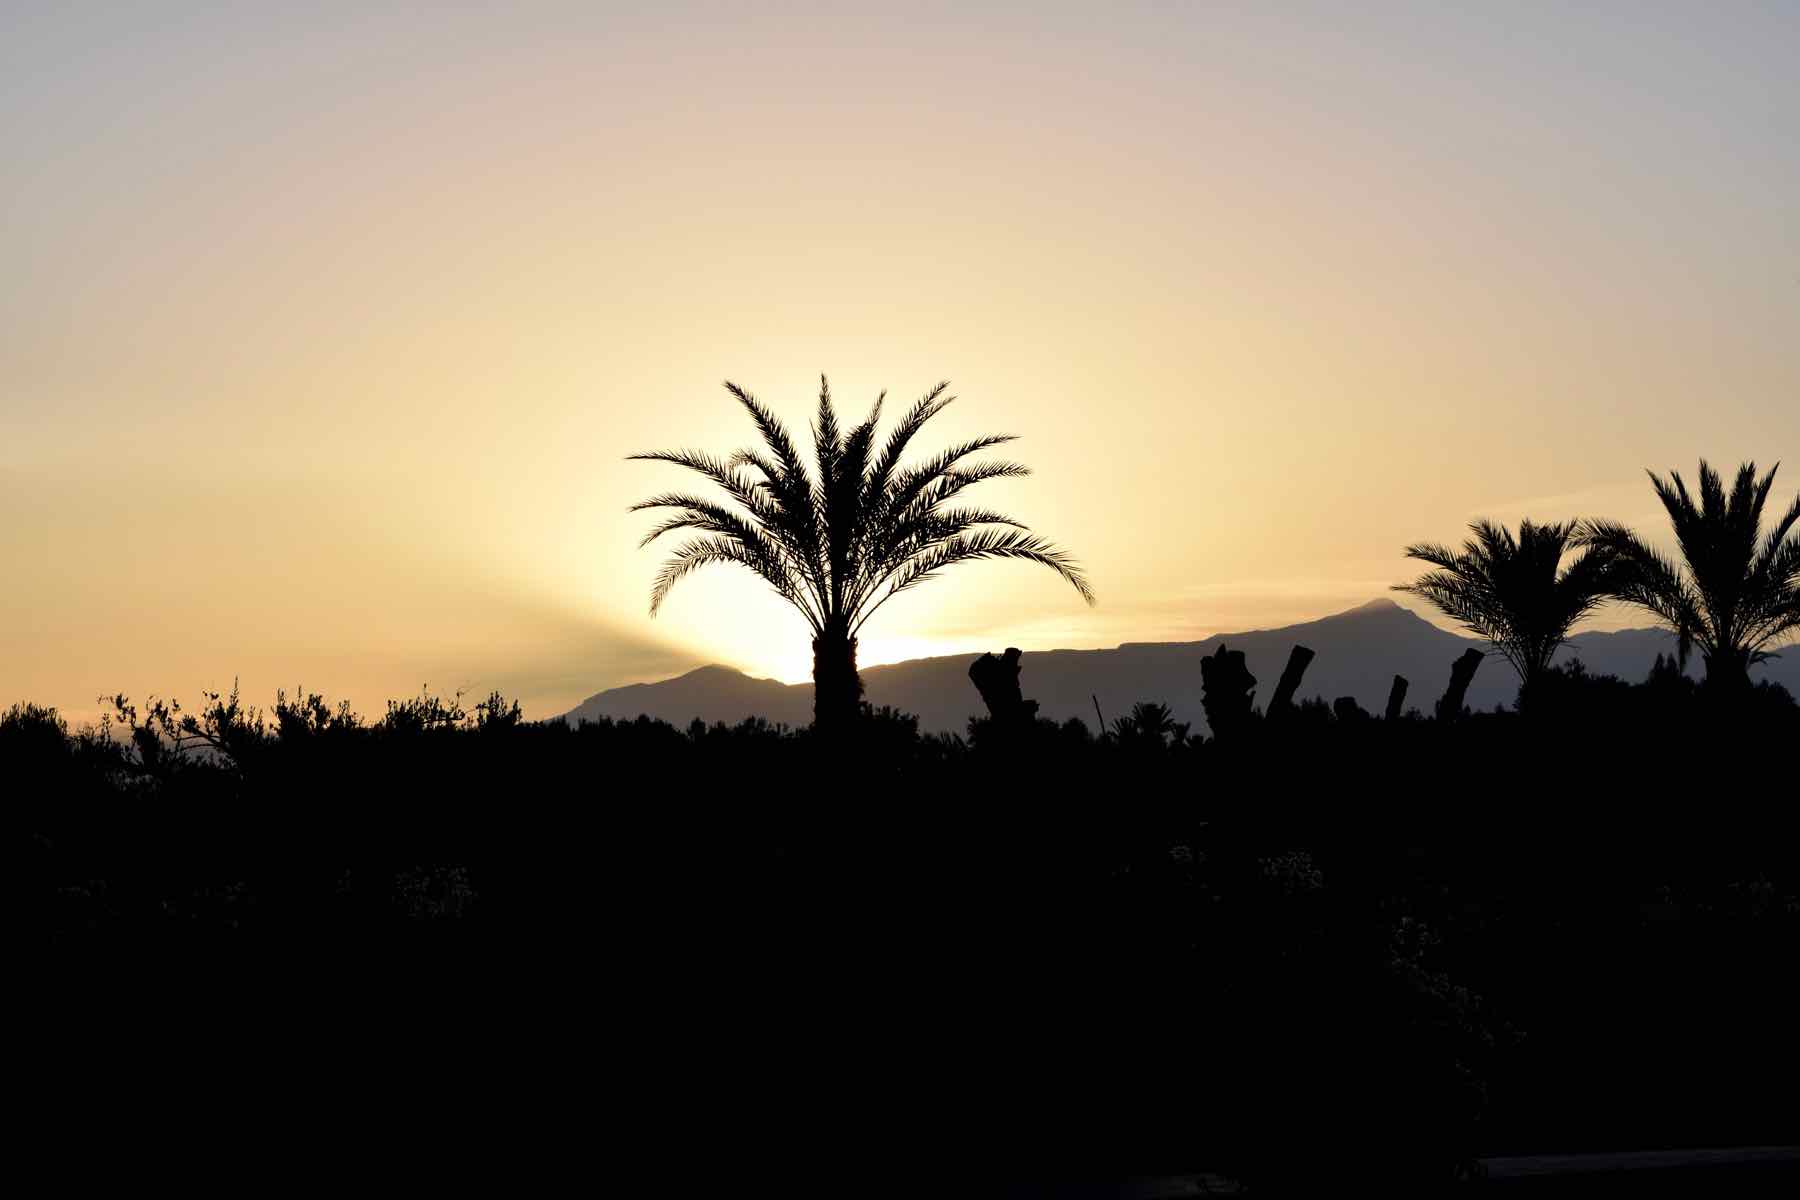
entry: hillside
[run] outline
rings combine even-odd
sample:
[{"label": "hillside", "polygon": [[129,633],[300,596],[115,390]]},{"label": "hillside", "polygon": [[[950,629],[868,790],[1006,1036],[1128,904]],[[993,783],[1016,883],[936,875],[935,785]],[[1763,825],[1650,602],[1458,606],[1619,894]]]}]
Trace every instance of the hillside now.
[{"label": "hillside", "polygon": [[[1410,680],[1407,704],[1428,712],[1447,682],[1451,663],[1466,649],[1486,644],[1441,630],[1386,598],[1332,616],[1276,629],[1230,633],[1188,643],[1128,643],[1106,650],[1060,650],[1026,653],[1023,665],[1023,694],[1039,701],[1041,715],[1061,721],[1074,716],[1094,724],[1096,699],[1109,722],[1142,699],[1163,702],[1198,731],[1204,730],[1199,660],[1223,645],[1245,652],[1249,669],[1258,680],[1257,703],[1266,703],[1295,643],[1316,651],[1298,697],[1354,697],[1366,710],[1381,712],[1395,673]],[[669,680],[607,690],[592,696],[565,716],[570,720],[647,715],[683,726],[695,718],[734,723],[751,714],[795,726],[811,722],[811,686],[754,678],[724,666],[707,666]],[[867,668],[862,672],[868,701],[918,714],[924,730],[960,732],[983,705],[966,674],[975,652]],[[1659,653],[1673,652],[1673,636],[1656,629],[1579,634],[1558,661],[1577,655],[1591,672],[1640,681]],[[1502,659],[1490,655],[1471,685],[1468,702],[1479,709],[1513,702],[1517,677]],[[1800,695],[1800,653],[1792,652],[1752,672],[1755,677],[1776,680]]]}]

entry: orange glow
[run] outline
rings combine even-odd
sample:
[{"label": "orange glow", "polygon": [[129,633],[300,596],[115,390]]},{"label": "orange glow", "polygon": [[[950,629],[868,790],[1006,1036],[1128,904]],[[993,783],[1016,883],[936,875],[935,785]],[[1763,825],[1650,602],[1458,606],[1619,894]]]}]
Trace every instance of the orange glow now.
[{"label": "orange glow", "polygon": [[1336,612],[1412,575],[1406,543],[1458,539],[1469,518],[1612,516],[1661,532],[1643,468],[1800,458],[1792,204],[1800,189],[1800,96],[1790,17],[1649,11],[1617,16],[1370,8],[1352,29],[1339,7],[1044,6],[853,15],[838,6],[765,13],[663,6],[398,14],[202,9],[129,30],[45,5],[0,37],[0,150],[10,168],[0,240],[0,502],[0,705],[27,698],[86,713],[102,691],[192,693],[239,677],[257,701],[300,683],[372,708],[419,687],[508,690],[543,717],[603,688],[716,660],[789,681],[811,671],[804,625],[748,577],[695,577],[653,623],[645,610],[658,559],[626,505],[677,480],[624,454],[674,445],[729,452],[753,434],[718,382],[734,378],[804,429],[820,370],[851,413],[884,388],[900,403],[947,376],[962,399],[928,428],[927,450],[979,432],[1012,431],[1033,477],[989,486],[986,497],[1081,557],[1101,596],[1093,612],[1045,570],[975,563],[882,610],[862,640],[864,664],[934,653],[1183,639]]}]

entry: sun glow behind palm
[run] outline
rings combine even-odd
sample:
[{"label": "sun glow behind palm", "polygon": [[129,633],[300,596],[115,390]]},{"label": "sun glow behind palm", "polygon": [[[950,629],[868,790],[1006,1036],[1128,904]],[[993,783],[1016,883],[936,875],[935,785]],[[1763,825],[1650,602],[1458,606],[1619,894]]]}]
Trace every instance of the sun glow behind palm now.
[{"label": "sun glow behind palm", "polygon": [[809,457],[774,410],[729,380],[724,387],[746,411],[761,442],[723,456],[696,449],[643,452],[627,459],[676,465],[711,484],[706,494],[666,490],[630,507],[659,517],[639,545],[680,534],[651,587],[650,612],[654,617],[677,584],[705,567],[725,565],[748,570],[805,620],[812,636],[815,711],[820,725],[852,720],[863,691],[857,670],[860,631],[889,602],[965,563],[999,560],[1028,562],[1052,570],[1092,606],[1096,595],[1076,559],[1011,515],[965,500],[970,488],[1031,473],[1020,463],[987,456],[1017,438],[1009,434],[984,434],[923,455],[913,444],[927,423],[954,401],[946,380],[932,387],[884,433],[882,420],[885,392],[877,396],[866,420],[851,427],[840,420],[826,379],[822,376]]}]

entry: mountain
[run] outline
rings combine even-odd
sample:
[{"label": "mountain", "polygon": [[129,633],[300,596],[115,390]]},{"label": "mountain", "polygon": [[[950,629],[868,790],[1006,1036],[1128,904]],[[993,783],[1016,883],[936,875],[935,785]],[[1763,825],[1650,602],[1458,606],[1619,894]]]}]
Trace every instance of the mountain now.
[{"label": "mountain", "polygon": [[[1256,703],[1266,704],[1295,643],[1316,651],[1296,698],[1351,696],[1372,713],[1382,712],[1395,673],[1411,681],[1406,704],[1428,713],[1448,682],[1451,664],[1468,647],[1487,649],[1487,644],[1442,630],[1384,597],[1331,617],[1275,629],[1219,635],[1199,642],[1127,643],[1111,650],[1059,650],[1025,653],[1021,681],[1024,695],[1039,702],[1041,715],[1060,721],[1076,716],[1094,725],[1096,699],[1107,720],[1126,714],[1138,700],[1161,701],[1197,731],[1205,730],[1199,661],[1222,645],[1245,652],[1248,668],[1258,681]],[[695,718],[734,723],[751,714],[795,726],[811,723],[811,683],[788,685],[711,665],[662,682],[611,689],[591,697],[565,716],[570,720],[650,716],[683,726]],[[866,700],[918,714],[922,730],[962,732],[970,715],[986,713],[966,671],[976,652],[865,668]],[[1578,633],[1558,661],[1578,656],[1593,674],[1613,674],[1634,682],[1645,677],[1658,653],[1673,653],[1674,637],[1659,630],[1638,629],[1607,633]],[[1504,660],[1492,654],[1477,673],[1468,695],[1470,706],[1485,709],[1514,701],[1518,680]],[[1800,649],[1753,670],[1753,677],[1773,679],[1800,696]]]}]

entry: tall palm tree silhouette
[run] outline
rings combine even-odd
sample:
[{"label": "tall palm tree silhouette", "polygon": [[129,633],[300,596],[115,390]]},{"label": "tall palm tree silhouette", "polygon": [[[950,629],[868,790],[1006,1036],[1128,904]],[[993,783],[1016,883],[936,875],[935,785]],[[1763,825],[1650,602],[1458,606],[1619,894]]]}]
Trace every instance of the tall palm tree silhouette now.
[{"label": "tall palm tree silhouette", "polygon": [[1439,568],[1393,590],[1418,595],[1493,645],[1521,677],[1521,698],[1527,697],[1576,623],[1607,599],[1611,583],[1611,554],[1601,549],[1589,549],[1564,568],[1562,564],[1580,532],[1577,522],[1539,524],[1522,519],[1517,537],[1503,527],[1482,519],[1470,525],[1473,535],[1458,553],[1440,544],[1422,543],[1407,547],[1405,554]]},{"label": "tall palm tree silhouette", "polygon": [[1585,522],[1581,541],[1616,556],[1622,567],[1614,593],[1617,598],[1647,610],[1677,634],[1679,662],[1685,665],[1695,644],[1702,650],[1708,683],[1732,689],[1748,685],[1748,667],[1771,656],[1769,647],[1800,624],[1800,494],[1765,536],[1761,531],[1763,513],[1779,464],[1758,481],[1754,463],[1742,463],[1728,496],[1721,475],[1702,459],[1699,464],[1699,503],[1695,502],[1680,474],[1672,469],[1667,480],[1648,472],[1657,496],[1668,513],[1683,562],[1679,565],[1657,552],[1628,528],[1612,520]]},{"label": "tall palm tree silhouette", "polygon": [[654,616],[673,586],[694,569],[713,564],[734,564],[754,571],[805,618],[813,633],[816,728],[839,729],[858,713],[862,688],[856,665],[857,636],[870,617],[888,600],[961,562],[983,558],[1022,559],[1054,569],[1091,605],[1095,594],[1073,558],[1011,517],[990,510],[950,505],[965,489],[987,480],[1027,475],[1029,469],[1014,462],[965,460],[1015,439],[1009,435],[981,436],[908,466],[901,463],[909,445],[926,422],[954,400],[943,381],[928,391],[878,446],[876,434],[885,391],[865,421],[846,432],[840,425],[823,375],[816,421],[814,467],[809,471],[786,428],[769,408],[729,380],[723,385],[748,413],[764,444],[721,459],[691,449],[628,455],[629,459],[671,463],[699,473],[724,492],[731,506],[685,493],[664,493],[632,506],[631,511],[674,510],[642,539],[642,547],[673,531],[692,530],[700,533],[677,548],[656,576],[649,607]]}]

